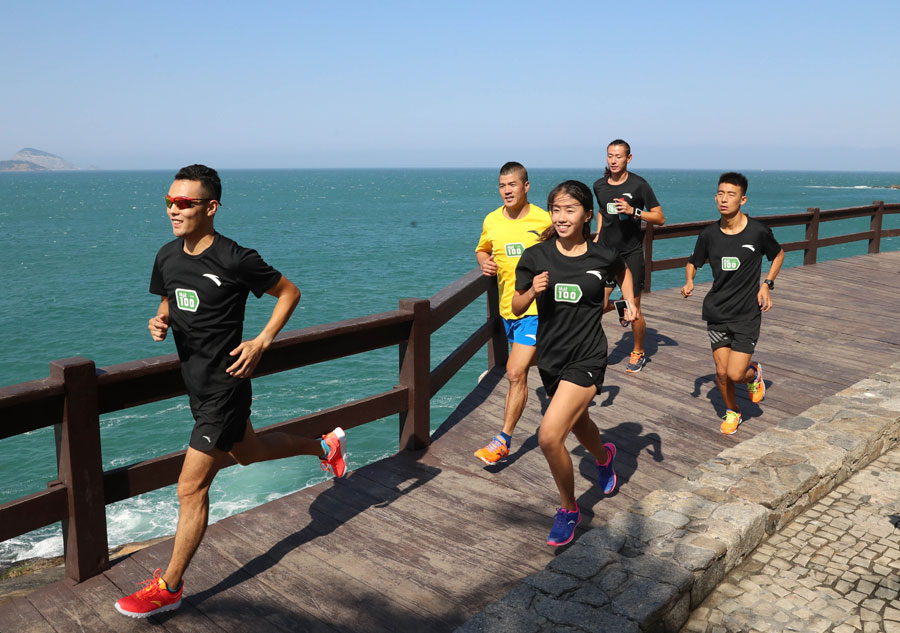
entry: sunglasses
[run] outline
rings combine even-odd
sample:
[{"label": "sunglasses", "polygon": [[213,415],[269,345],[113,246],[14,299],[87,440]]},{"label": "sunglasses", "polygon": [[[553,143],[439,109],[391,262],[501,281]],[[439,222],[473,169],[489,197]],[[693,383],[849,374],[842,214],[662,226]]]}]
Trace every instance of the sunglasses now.
[{"label": "sunglasses", "polygon": [[166,194],[165,199],[166,207],[171,208],[173,204],[180,210],[184,210],[192,207],[201,202],[214,200],[209,198],[172,197]]}]

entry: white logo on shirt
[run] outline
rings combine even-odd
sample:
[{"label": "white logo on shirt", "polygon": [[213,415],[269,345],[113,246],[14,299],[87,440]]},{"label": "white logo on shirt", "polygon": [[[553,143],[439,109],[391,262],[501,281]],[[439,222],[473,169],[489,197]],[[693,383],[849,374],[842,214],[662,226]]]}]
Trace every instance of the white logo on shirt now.
[{"label": "white logo on shirt", "polygon": [[750,250],[755,253],[755,249],[753,245],[749,244],[745,244],[741,246]]},{"label": "white logo on shirt", "polygon": [[632,194],[628,193],[624,193],[621,195],[626,196],[631,199],[633,198]]},{"label": "white logo on shirt", "polygon": [[206,273],[202,275],[214,282],[217,286],[221,286],[223,284],[222,283],[217,275],[209,273]]},{"label": "white logo on shirt", "polygon": [[596,276],[598,279],[602,281],[603,279],[601,272],[597,270],[587,270],[589,271],[585,271],[587,275],[588,274]]}]

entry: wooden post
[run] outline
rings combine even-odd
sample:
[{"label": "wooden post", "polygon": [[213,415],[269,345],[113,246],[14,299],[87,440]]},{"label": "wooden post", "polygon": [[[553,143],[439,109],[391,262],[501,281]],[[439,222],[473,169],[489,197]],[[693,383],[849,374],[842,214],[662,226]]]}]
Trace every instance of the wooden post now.
[{"label": "wooden post", "polygon": [[820,208],[808,208],[807,211],[810,215],[810,219],[806,224],[806,234],[805,238],[807,245],[804,251],[804,258],[803,265],[811,265],[817,262],[818,235],[820,212]]},{"label": "wooden post", "polygon": [[868,251],[869,254],[875,254],[880,252],[880,243],[882,227],[882,221],[884,210],[884,201],[874,201],[873,204],[876,208],[875,212],[870,219],[870,230],[875,232],[875,237],[869,240]]},{"label": "wooden post", "polygon": [[68,516],[62,523],[65,557],[66,577],[76,582],[81,582],[109,568],[108,546],[97,392],[97,378],[94,361],[79,357],[50,362],[50,378],[63,380],[65,404],[62,424],[55,425],[57,445],[58,473],[60,482],[66,486],[68,501]]},{"label": "wooden post", "polygon": [[488,371],[499,365],[505,367],[508,360],[509,350],[509,346],[499,313],[499,290],[496,283],[491,283],[488,288],[486,295],[487,299],[487,319],[494,321],[494,331],[488,346]]},{"label": "wooden post", "polygon": [[653,245],[654,225],[649,223],[645,223],[645,231],[643,237],[644,267],[644,284],[642,293],[649,293],[651,290],[652,266],[653,260]]},{"label": "wooden post", "polygon": [[427,447],[430,441],[430,301],[420,299],[404,299],[399,302],[400,310],[413,313],[413,321],[408,342],[400,344],[400,384],[409,389],[408,410],[400,413],[399,446],[401,450],[416,450]]}]

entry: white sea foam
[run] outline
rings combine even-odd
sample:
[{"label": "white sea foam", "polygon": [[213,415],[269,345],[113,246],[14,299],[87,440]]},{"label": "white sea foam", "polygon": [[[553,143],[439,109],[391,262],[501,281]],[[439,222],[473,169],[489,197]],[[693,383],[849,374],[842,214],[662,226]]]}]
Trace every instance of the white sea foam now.
[{"label": "white sea foam", "polygon": [[877,189],[882,189],[885,187],[876,187],[867,185],[845,186],[814,185],[807,185],[803,188],[818,189],[835,189],[854,190]]},{"label": "white sea foam", "polygon": [[62,555],[63,551],[62,535],[60,529],[52,530],[44,529],[0,543],[0,568],[7,566],[11,563],[32,558],[48,558]]}]

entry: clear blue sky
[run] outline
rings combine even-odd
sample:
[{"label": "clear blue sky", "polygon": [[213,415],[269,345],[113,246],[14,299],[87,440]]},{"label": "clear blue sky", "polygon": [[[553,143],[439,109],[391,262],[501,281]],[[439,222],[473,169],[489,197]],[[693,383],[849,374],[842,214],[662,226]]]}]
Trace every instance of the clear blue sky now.
[{"label": "clear blue sky", "polygon": [[0,12],[0,160],[27,146],[60,155],[78,165],[111,169],[172,168],[198,160],[220,168],[410,166],[494,166],[513,159],[535,167],[586,167],[603,165],[606,142],[618,136],[631,141],[635,167],[814,169],[900,171],[900,2],[604,2],[252,2],[86,2],[3,2]]}]

